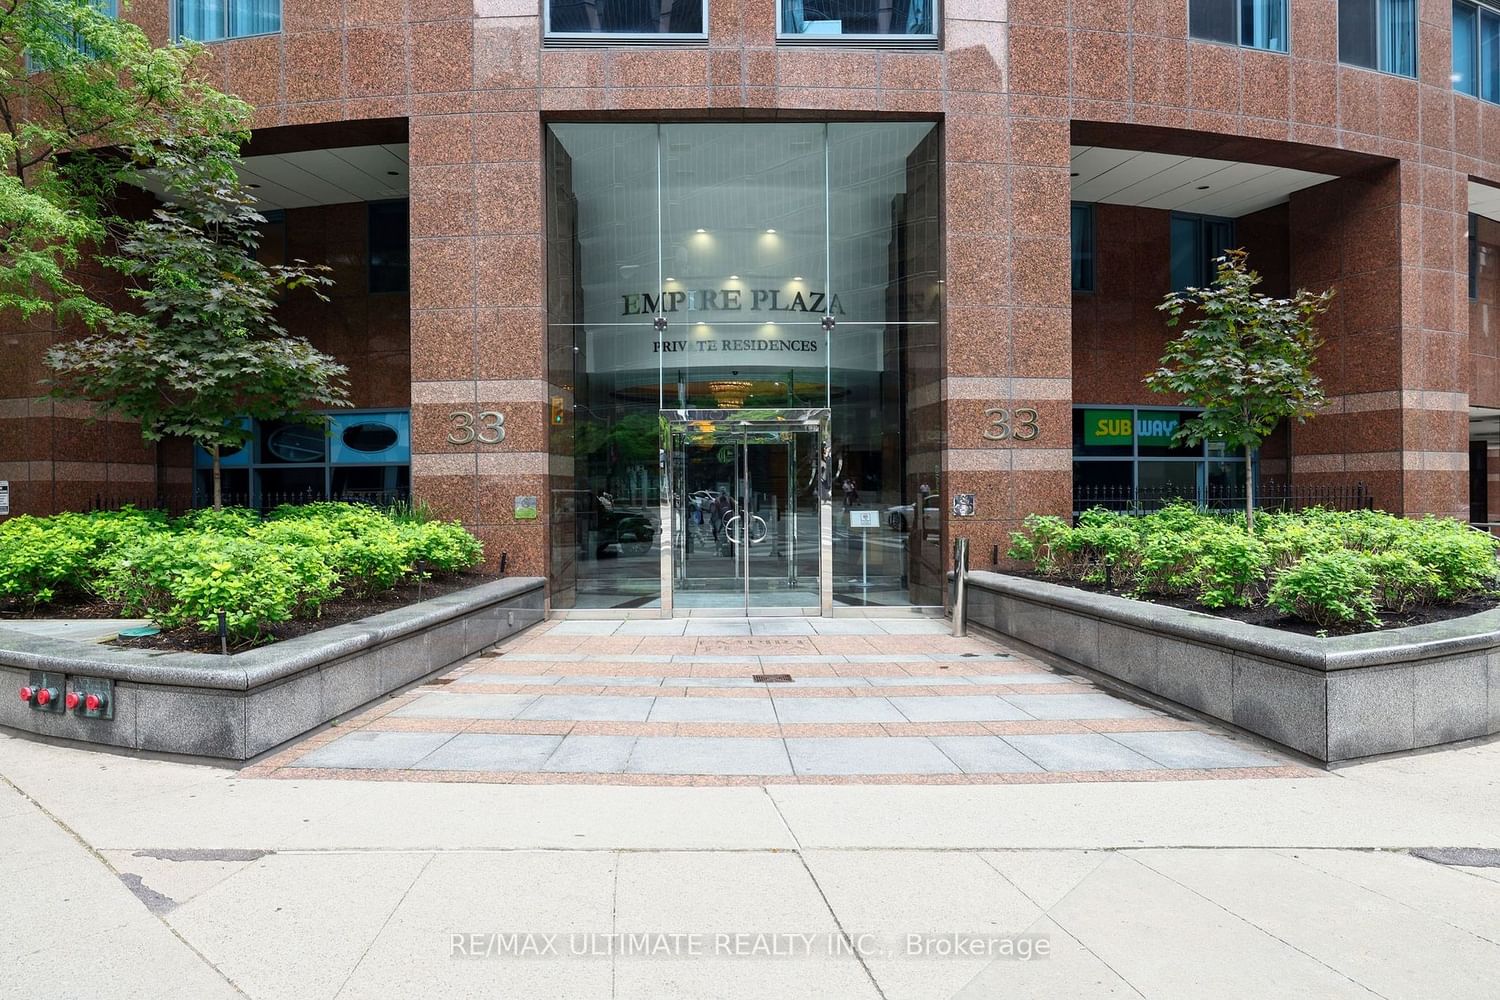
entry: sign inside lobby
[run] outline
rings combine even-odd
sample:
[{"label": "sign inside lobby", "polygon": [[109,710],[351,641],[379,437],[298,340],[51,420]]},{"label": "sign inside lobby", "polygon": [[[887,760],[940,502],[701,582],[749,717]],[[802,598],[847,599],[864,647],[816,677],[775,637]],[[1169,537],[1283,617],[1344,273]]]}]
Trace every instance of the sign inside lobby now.
[{"label": "sign inside lobby", "polygon": [[589,373],[602,373],[665,369],[721,368],[746,370],[833,369],[872,372],[883,371],[885,328],[867,326],[835,330],[830,336],[815,322],[781,323],[769,322],[711,325],[706,323],[676,324],[660,333],[646,325],[588,330],[585,364]]}]

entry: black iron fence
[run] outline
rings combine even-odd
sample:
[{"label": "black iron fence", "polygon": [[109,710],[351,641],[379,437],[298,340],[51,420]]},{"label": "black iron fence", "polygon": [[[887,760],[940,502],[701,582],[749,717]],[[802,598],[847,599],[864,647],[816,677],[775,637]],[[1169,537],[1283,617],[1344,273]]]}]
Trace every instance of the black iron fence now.
[{"label": "black iron fence", "polygon": [[[328,501],[368,504],[383,508],[410,501],[410,490],[403,489],[374,491],[345,491],[327,495],[320,491],[264,492],[254,494],[225,492],[220,495],[223,507],[247,507],[266,512],[284,504],[297,505]],[[145,510],[162,510],[173,516],[179,516],[191,510],[212,507],[212,494],[191,494],[185,493],[165,495],[139,494],[96,494],[88,506],[88,510],[118,510],[130,505]]]},{"label": "black iron fence", "polygon": [[[1091,485],[1074,487],[1073,507],[1075,514],[1098,507],[1125,513],[1145,513],[1159,509],[1171,503],[1189,503],[1206,510],[1243,510],[1246,504],[1245,487],[1212,487],[1200,492],[1174,486],[1133,488],[1128,486]],[[1343,511],[1375,509],[1374,497],[1363,483],[1327,485],[1296,485],[1272,481],[1258,484],[1255,496],[1255,507],[1264,510],[1299,510],[1316,507]]]}]

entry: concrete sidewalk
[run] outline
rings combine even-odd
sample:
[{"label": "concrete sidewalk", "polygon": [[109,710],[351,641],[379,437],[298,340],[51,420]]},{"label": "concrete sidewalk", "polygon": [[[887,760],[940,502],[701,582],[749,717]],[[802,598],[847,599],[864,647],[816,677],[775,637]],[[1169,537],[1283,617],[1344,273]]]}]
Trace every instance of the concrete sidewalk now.
[{"label": "concrete sidewalk", "polygon": [[[1297,779],[974,786],[853,785],[692,788],[247,779],[229,770],[96,754],[0,736],[0,959],[6,994],[31,998],[232,997],[268,998],[625,997],[1162,997],[1492,997],[1500,975],[1500,869],[1476,866],[1500,860],[1500,746],[1489,744],[1383,761]],[[1411,852],[1434,847],[1492,848],[1438,864]]]}]

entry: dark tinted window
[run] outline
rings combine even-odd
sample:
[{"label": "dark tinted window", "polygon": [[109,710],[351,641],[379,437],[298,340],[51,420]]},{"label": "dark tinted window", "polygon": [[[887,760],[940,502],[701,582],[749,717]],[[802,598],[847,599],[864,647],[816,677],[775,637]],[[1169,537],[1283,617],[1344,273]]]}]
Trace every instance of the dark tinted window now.
[{"label": "dark tinted window", "polygon": [[1239,42],[1236,12],[1236,0],[1189,0],[1190,34],[1195,38],[1234,44]]},{"label": "dark tinted window", "polygon": [[930,36],[935,34],[936,0],[780,0],[780,31],[782,35],[815,38],[830,36]]},{"label": "dark tinted window", "polygon": [[550,0],[547,4],[548,34],[606,34],[627,35],[704,34],[702,0]]},{"label": "dark tinted window", "polygon": [[406,292],[409,288],[409,240],[408,201],[370,203],[369,208],[369,291],[374,292]]},{"label": "dark tinted window", "polygon": [[1377,68],[1376,40],[1377,26],[1375,0],[1339,0],[1338,19],[1339,61],[1349,64],[1369,68]]},{"label": "dark tinted window", "polygon": [[1072,290],[1077,291],[1093,291],[1095,287],[1094,266],[1094,235],[1093,206],[1088,204],[1073,204],[1071,208],[1071,246]]}]

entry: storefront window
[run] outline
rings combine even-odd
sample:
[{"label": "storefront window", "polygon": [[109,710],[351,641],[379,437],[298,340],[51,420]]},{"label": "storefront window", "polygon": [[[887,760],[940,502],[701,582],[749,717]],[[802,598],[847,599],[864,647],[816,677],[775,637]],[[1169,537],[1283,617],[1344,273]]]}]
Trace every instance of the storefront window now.
[{"label": "storefront window", "polygon": [[[835,601],[847,604],[940,604],[942,568],[936,511],[943,429],[939,401],[940,211],[937,131],[933,123],[558,123],[548,129],[548,302],[554,606],[584,608],[657,607],[661,600],[662,412],[829,410],[832,473],[836,476],[834,532]],[[694,479],[686,530],[700,553],[721,548],[719,494],[733,492],[733,457],[728,446],[705,440],[689,449],[685,469]],[[751,463],[764,518],[811,509],[812,450],[785,443],[756,453]],[[878,527],[866,536],[844,512],[873,514]]]},{"label": "storefront window", "polygon": [[544,0],[547,37],[576,39],[607,36],[613,41],[634,36],[649,38],[676,37],[705,38],[707,0],[580,0]]},{"label": "storefront window", "polygon": [[1246,488],[1243,456],[1229,455],[1222,442],[1212,441],[1183,446],[1174,439],[1180,425],[1196,413],[1190,409],[1084,406],[1073,409],[1074,512],[1098,506],[1116,510],[1151,509],[1178,499],[1205,506],[1242,507]]},{"label": "storefront window", "polygon": [[[226,504],[266,509],[282,503],[301,503],[329,499],[387,504],[410,497],[410,427],[408,410],[333,412],[316,423],[242,420],[241,426],[252,433],[246,445],[221,452],[221,488]],[[195,504],[204,505],[212,500],[211,457],[203,448],[195,448]]]}]

